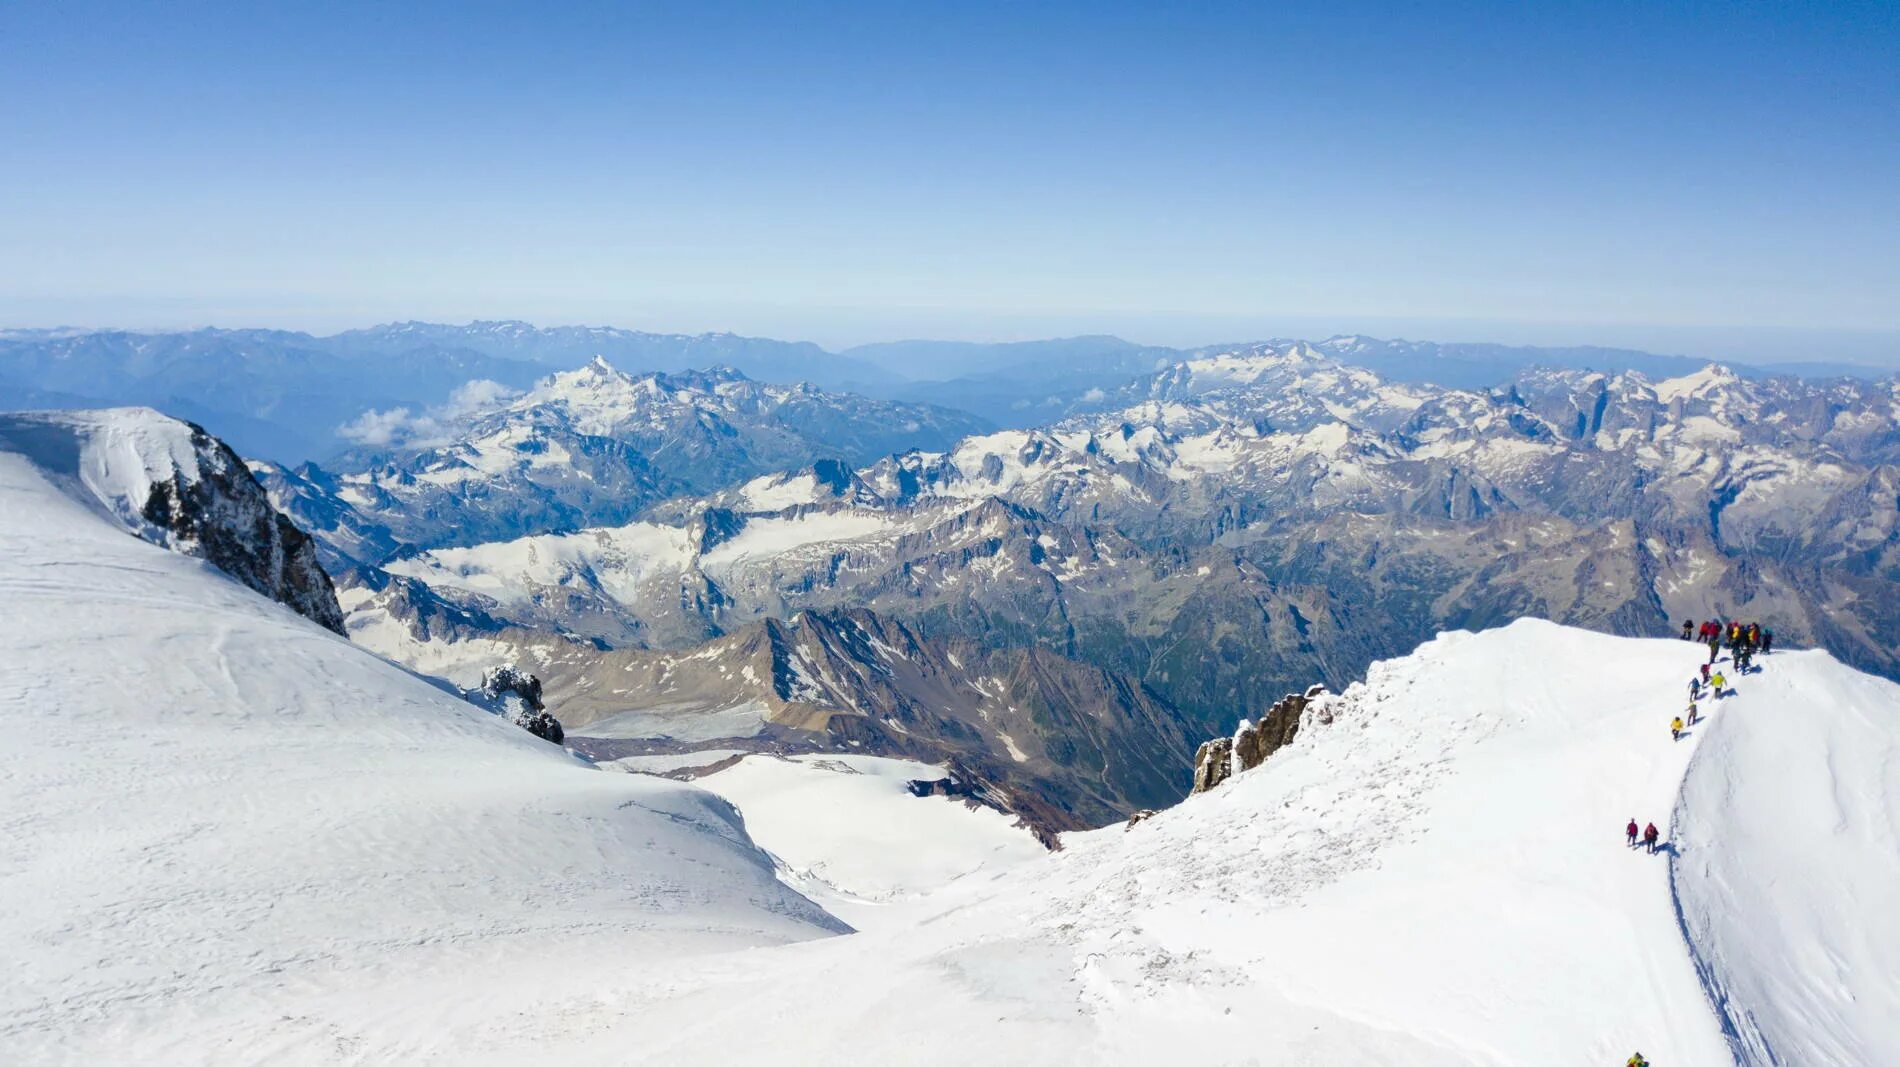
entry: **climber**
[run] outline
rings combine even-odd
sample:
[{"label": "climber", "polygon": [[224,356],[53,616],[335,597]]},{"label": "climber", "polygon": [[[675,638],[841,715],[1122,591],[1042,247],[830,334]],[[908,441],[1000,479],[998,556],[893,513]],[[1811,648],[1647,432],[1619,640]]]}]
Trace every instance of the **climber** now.
[{"label": "climber", "polygon": [[1659,837],[1659,831],[1652,821],[1644,828],[1643,840],[1648,852],[1653,855],[1656,850]]},{"label": "climber", "polygon": [[1702,683],[1700,677],[1692,676],[1689,686],[1689,695],[1691,702],[1695,701],[1700,695],[1700,691]]},{"label": "climber", "polygon": [[1716,660],[1721,648],[1721,643],[1719,634],[1709,639],[1709,663],[1713,664]]},{"label": "climber", "polygon": [[1712,689],[1715,697],[1719,699],[1723,697],[1726,684],[1726,679],[1723,673],[1717,672],[1712,675],[1711,682]]},{"label": "climber", "polygon": [[1765,630],[1762,633],[1761,648],[1762,654],[1767,654],[1771,652],[1774,636],[1772,631]]},{"label": "climber", "polygon": [[1679,716],[1671,720],[1671,724],[1672,740],[1679,740],[1684,727],[1684,720]]},{"label": "climber", "polygon": [[1700,671],[1700,676],[1704,684],[1708,683],[1710,676],[1710,664],[1702,664]]},{"label": "climber", "polygon": [[1691,639],[1693,627],[1692,620],[1685,619],[1682,626],[1681,639],[1686,641]]},{"label": "climber", "polygon": [[1688,707],[1687,718],[1687,725],[1692,727],[1698,722],[1698,706],[1695,700],[1691,700]]},{"label": "climber", "polygon": [[1632,1055],[1626,1063],[1625,1067],[1650,1067],[1650,1062],[1639,1052]]},{"label": "climber", "polygon": [[1632,816],[1626,828],[1628,847],[1634,849],[1637,845],[1640,831],[1637,823]]}]

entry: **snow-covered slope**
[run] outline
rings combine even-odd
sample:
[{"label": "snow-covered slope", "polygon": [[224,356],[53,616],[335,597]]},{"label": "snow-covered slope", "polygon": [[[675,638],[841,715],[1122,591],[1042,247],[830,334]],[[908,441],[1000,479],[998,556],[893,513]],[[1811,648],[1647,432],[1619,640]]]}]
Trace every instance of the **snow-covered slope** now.
[{"label": "snow-covered slope", "polygon": [[752,753],[731,766],[694,781],[736,805],[745,816],[748,832],[779,860],[789,881],[860,930],[907,920],[908,911],[892,906],[907,904],[966,878],[981,878],[1044,858],[1048,853],[1031,832],[1004,813],[952,797],[911,795],[908,782],[945,779],[948,769],[912,761],[860,755],[784,757]]},{"label": "snow-covered slope", "polygon": [[[1318,704],[1294,742],[1259,767],[1138,825],[1071,835],[1052,859],[963,884],[915,922],[756,957],[745,970],[692,968],[662,988],[638,983],[602,998],[584,1029],[554,1021],[508,1051],[612,1062],[616,1036],[634,1029],[665,1034],[653,1051],[663,1061],[690,1061],[715,1043],[728,1061],[1591,1065],[1620,1063],[1638,1049],[1659,1066],[1755,1063],[1867,1065],[1895,1062],[1890,961],[1900,954],[1881,888],[1891,886],[1889,753],[1900,730],[1900,692],[1814,653],[1772,655],[1680,743],[1667,732],[1699,657],[1692,644],[1624,640],[1528,620],[1494,632],[1441,635],[1409,657],[1376,665],[1368,682]],[[1751,978],[1725,981],[1732,1000],[1767,1036],[1737,1050],[1705,995],[1698,955]],[[1827,796],[1839,811],[1803,846],[1784,812],[1766,811],[1795,774],[1798,811]],[[1631,817],[1659,824],[1670,847],[1654,857],[1625,847],[1621,826]],[[1768,751],[1805,719],[1805,756],[1777,767]],[[1701,891],[1690,873],[1702,866],[1748,886]],[[824,989],[825,1011],[783,994],[787,988]],[[1674,866],[1695,948],[1692,956],[1671,888]],[[1760,806],[1723,794],[1738,782]]]},{"label": "snow-covered slope", "polygon": [[1702,743],[1688,774],[1677,815],[1681,855],[1674,874],[1686,929],[1744,1059],[1753,1064],[1900,1064],[1900,877],[1900,685],[1840,670],[1821,652],[1770,657],[1769,669],[1740,683],[1747,693]]},{"label": "snow-covered slope", "polygon": [[[780,943],[838,932],[842,925],[781,883],[728,804],[689,785],[603,772],[409,675],[187,557],[138,540],[58,483],[70,477],[17,451],[0,452],[0,723],[0,959],[0,1059],[10,1063],[311,1062],[408,1059],[443,1046],[480,1047],[491,1031],[514,1026],[513,1008],[693,952]],[[137,447],[112,459],[113,479],[133,479],[161,458]]]}]

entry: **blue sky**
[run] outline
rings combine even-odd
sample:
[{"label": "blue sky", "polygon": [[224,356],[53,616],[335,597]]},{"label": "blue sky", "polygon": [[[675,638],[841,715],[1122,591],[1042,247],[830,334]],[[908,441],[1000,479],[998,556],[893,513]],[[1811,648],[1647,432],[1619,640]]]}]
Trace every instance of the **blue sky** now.
[{"label": "blue sky", "polygon": [[504,317],[804,337],[835,345],[897,336],[1010,337],[1102,331],[1170,344],[1348,330],[1450,339],[1620,343],[1738,357],[1900,359],[1900,4],[771,5],[369,5],[15,4],[0,9],[0,325],[279,325],[326,330],[394,318]]}]

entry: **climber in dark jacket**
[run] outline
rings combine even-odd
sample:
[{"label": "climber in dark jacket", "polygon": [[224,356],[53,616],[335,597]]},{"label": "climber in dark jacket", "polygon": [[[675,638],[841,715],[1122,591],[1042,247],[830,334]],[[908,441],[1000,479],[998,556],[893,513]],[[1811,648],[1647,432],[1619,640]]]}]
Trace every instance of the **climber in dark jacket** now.
[{"label": "climber in dark jacket", "polygon": [[1646,825],[1643,835],[1643,840],[1649,854],[1655,854],[1659,838],[1659,831],[1653,822]]},{"label": "climber in dark jacket", "polygon": [[1632,818],[1629,822],[1626,828],[1626,832],[1628,847],[1633,849],[1638,844],[1639,829],[1637,822]]}]

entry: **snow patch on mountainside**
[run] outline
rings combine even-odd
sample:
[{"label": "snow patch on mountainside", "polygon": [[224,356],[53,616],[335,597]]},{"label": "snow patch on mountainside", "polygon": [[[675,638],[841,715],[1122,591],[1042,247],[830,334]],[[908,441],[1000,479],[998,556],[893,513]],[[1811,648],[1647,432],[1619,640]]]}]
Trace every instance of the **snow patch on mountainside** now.
[{"label": "snow patch on mountainside", "polygon": [[839,511],[827,513],[811,512],[791,517],[761,517],[748,520],[739,534],[700,557],[700,565],[708,570],[741,565],[753,559],[772,559],[810,546],[863,539],[887,532],[894,523],[890,516],[876,512]]},{"label": "snow patch on mountainside", "polygon": [[914,761],[855,755],[779,756],[754,753],[729,768],[697,780],[697,784],[733,802],[743,814],[751,837],[778,859],[789,883],[859,929],[907,921],[888,908],[968,878],[982,877],[1047,858],[1047,850],[1009,815],[951,797],[911,795],[907,782],[946,778],[945,769]]},{"label": "snow patch on mountainside", "polygon": [[691,565],[692,553],[685,528],[643,522],[566,534],[545,534],[463,548],[442,548],[383,565],[389,573],[420,579],[432,587],[463,590],[507,604],[524,600],[540,588],[580,583],[631,603],[639,595],[641,583],[654,576],[682,573]]}]

